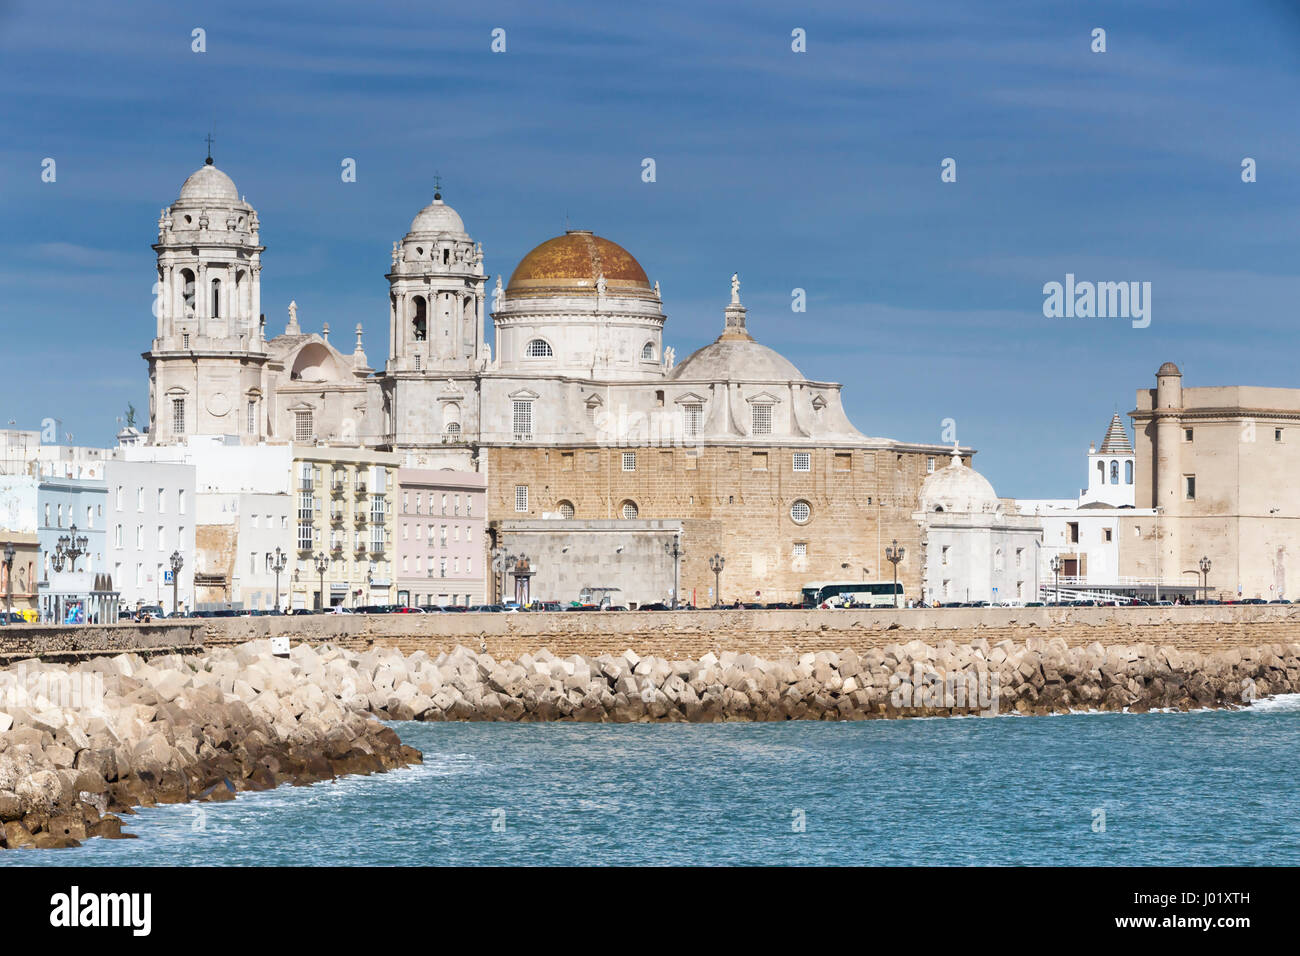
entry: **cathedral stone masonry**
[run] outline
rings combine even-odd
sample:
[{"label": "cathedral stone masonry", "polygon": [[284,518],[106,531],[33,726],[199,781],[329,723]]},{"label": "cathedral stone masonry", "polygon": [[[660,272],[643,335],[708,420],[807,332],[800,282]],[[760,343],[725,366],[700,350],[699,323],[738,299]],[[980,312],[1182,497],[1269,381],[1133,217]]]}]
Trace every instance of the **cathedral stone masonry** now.
[{"label": "cathedral stone masonry", "polygon": [[[371,369],[356,325],[356,347],[349,356],[331,344],[327,325],[319,334],[304,331],[294,302],[284,333],[268,340],[260,308],[261,246],[257,213],[210,159],[186,183],[159,223],[158,262],[161,293],[157,335],[150,351],[151,444],[184,444],[199,436],[248,445],[285,444],[362,448],[396,454],[404,468],[479,474],[486,483],[488,525],[477,566],[489,581],[492,548],[506,546],[501,523],[544,519],[561,536],[568,521],[675,522],[681,537],[680,596],[690,601],[797,601],[810,581],[891,580],[883,550],[896,540],[908,554],[897,571],[909,597],[918,596],[923,542],[913,514],[922,481],[952,449],[865,435],[844,414],[839,383],[810,379],[784,357],[753,338],[735,274],[717,338],[679,363],[665,336],[667,317],[660,287],[625,248],[580,228],[540,243],[490,292],[493,345],[484,340],[489,281],[483,249],[439,192],[414,218],[404,237],[393,245],[389,273],[388,354],[380,369]],[[604,575],[611,563],[590,557],[563,580],[620,586]],[[728,560],[718,596],[708,560],[715,552]],[[533,598],[570,601],[579,595],[532,593]]]}]

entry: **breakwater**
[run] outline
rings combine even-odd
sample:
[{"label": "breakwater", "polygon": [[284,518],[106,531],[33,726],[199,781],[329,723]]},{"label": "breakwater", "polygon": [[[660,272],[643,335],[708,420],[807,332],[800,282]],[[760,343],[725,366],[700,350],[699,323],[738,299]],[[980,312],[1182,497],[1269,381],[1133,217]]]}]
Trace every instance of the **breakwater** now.
[{"label": "breakwater", "polygon": [[381,647],[362,651],[298,644],[286,659],[273,656],[267,640],[190,655],[104,657],[71,665],[29,660],[0,673],[0,820],[6,847],[63,847],[91,836],[120,836],[120,813],[152,803],[232,799],[237,792],[391,770],[421,758],[375,719],[615,722],[849,720],[908,717],[1239,707],[1269,695],[1300,692],[1300,644],[1270,644],[1204,653],[1148,644],[1071,647],[1061,638],[1025,641],[921,642],[763,657],[730,651],[679,660],[623,653],[559,657],[544,648],[506,661],[462,646],[434,656]]},{"label": "breakwater", "polygon": [[90,836],[122,837],[120,814],[158,803],[229,800],[239,791],[270,789],[284,783],[302,785],[346,774],[382,772],[421,760],[420,752],[402,745],[394,731],[330,695],[313,678],[320,658],[306,646],[299,649],[298,660],[273,657],[268,643],[218,650],[202,657],[164,654],[147,662],[135,654],[100,658],[71,665],[28,659],[0,672],[0,847],[72,847]]}]

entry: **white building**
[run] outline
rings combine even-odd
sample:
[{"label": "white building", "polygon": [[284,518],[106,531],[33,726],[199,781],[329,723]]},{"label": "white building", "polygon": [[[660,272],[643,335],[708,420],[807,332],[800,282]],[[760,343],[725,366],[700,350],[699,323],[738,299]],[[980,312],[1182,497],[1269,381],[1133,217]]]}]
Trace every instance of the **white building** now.
[{"label": "white building", "polygon": [[1043,533],[1039,572],[1044,600],[1055,600],[1058,577],[1051,567],[1054,559],[1058,561],[1060,591],[1063,600],[1108,596],[1141,583],[1120,577],[1121,518],[1155,515],[1151,509],[1135,509],[1135,452],[1121,417],[1114,414],[1100,448],[1090,444],[1088,455],[1088,484],[1075,499],[1019,499],[1014,503],[1019,514],[1036,518],[1042,523]]},{"label": "white building", "polygon": [[1028,603],[1038,599],[1041,526],[1035,518],[1022,516],[997,497],[991,484],[976,471],[964,465],[955,451],[948,467],[937,470],[922,483],[919,511],[912,515],[922,526],[923,570],[923,602],[953,602]]},{"label": "white building", "polygon": [[[185,610],[194,606],[196,472],[193,464],[132,460],[114,457],[105,460],[104,473],[108,496],[106,522],[106,563],[123,604],[128,611],[147,605],[160,605],[170,614],[174,598]],[[174,589],[171,579],[171,554],[179,551],[183,563]]]}]

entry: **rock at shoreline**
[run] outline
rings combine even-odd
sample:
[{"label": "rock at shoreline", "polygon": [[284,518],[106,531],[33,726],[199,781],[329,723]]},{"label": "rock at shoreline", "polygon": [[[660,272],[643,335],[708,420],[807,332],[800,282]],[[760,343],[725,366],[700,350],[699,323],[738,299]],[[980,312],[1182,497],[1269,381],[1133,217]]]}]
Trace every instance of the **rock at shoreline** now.
[{"label": "rock at shoreline", "polygon": [[132,813],[134,806],[233,799],[237,791],[270,789],[283,783],[305,785],[351,773],[378,773],[420,761],[422,756],[360,707],[325,693],[294,661],[272,657],[267,641],[192,657],[172,655],[146,661],[135,655],[96,659],[73,666],[30,660],[0,671],[0,712],[8,726],[0,735],[0,848],[70,848],[91,837],[125,838],[119,813]]}]

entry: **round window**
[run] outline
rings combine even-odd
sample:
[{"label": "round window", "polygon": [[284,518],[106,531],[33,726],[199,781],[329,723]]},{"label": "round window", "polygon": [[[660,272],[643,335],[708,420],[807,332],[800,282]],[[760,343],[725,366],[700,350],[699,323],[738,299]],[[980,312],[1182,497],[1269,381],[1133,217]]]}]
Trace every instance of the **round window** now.
[{"label": "round window", "polygon": [[790,510],[790,515],[793,521],[798,524],[805,524],[810,520],[811,514],[811,507],[807,501],[800,499],[793,503]]},{"label": "round window", "polygon": [[621,512],[624,519],[629,520],[634,519],[638,517],[638,508],[635,502],[629,501],[624,501]]},{"label": "round window", "polygon": [[559,504],[559,511],[564,519],[572,519],[575,514],[575,509],[572,503],[568,501],[561,501]]}]

